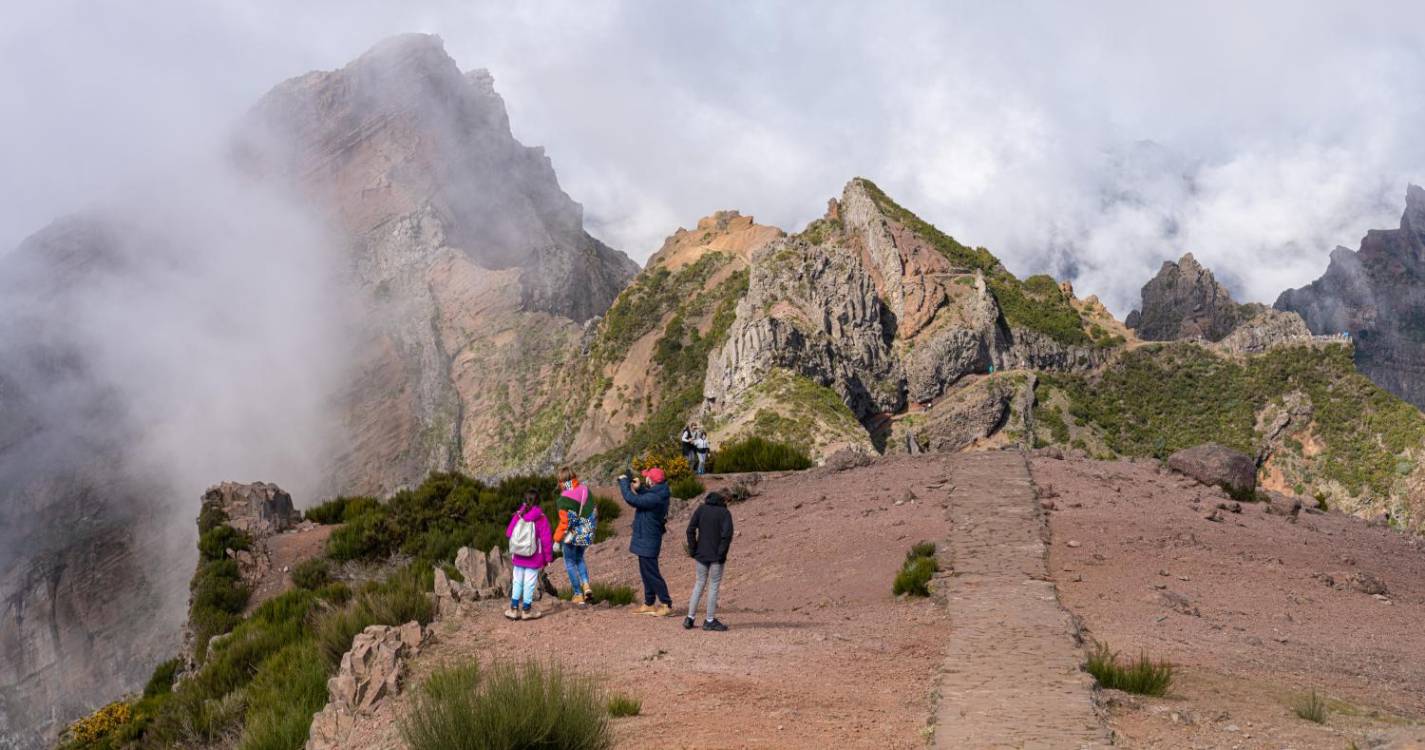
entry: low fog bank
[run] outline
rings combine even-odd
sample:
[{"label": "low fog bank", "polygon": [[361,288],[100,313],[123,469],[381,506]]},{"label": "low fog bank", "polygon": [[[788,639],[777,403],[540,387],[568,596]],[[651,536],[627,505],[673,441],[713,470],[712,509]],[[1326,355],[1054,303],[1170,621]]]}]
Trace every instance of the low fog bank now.
[{"label": "low fog bank", "polygon": [[[302,502],[310,501],[333,452],[339,411],[333,401],[350,364],[349,329],[358,319],[342,288],[345,266],[339,245],[298,195],[242,176],[225,160],[190,163],[183,173],[163,175],[42,229],[0,260],[0,412],[8,417],[0,433],[0,563],[7,565],[47,547],[60,547],[81,523],[108,523],[138,515],[171,531],[163,536],[192,542],[200,492],[218,480],[276,481]],[[47,512],[58,501],[71,504],[60,513]]]}]

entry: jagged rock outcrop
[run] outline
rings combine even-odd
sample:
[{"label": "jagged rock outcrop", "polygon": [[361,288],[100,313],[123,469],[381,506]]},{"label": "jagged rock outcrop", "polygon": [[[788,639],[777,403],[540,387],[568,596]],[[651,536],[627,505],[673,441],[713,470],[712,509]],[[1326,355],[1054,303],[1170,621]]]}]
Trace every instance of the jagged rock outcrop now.
[{"label": "jagged rock outcrop", "polygon": [[1305,287],[1284,292],[1275,302],[1276,309],[1297,312],[1312,332],[1319,335],[1351,334],[1355,347],[1354,359],[1360,371],[1381,387],[1420,407],[1425,407],[1425,189],[1411,184],[1406,191],[1406,207],[1397,230],[1370,230],[1362,240],[1358,252],[1340,246],[1331,252],[1329,265],[1323,276]]},{"label": "jagged rock outcrop", "polygon": [[1234,354],[1256,354],[1265,352],[1277,346],[1289,345],[1311,340],[1312,334],[1300,316],[1295,313],[1271,309],[1265,309],[1250,319],[1240,324],[1218,343],[1221,349]]},{"label": "jagged rock outcrop", "polygon": [[295,510],[291,495],[274,484],[262,482],[245,483],[223,482],[208,489],[202,497],[202,504],[216,507],[222,510],[228,520],[228,524],[241,531],[247,532],[255,541],[291,528],[298,516]]},{"label": "jagged rock outcrop", "polygon": [[[707,412],[718,422],[742,423],[752,400],[745,395],[782,370],[836,392],[858,420],[868,426],[913,404],[929,405],[949,393],[967,375],[1010,369],[1085,370],[1102,363],[1112,354],[1115,338],[1095,319],[1088,323],[1085,314],[1111,318],[1096,304],[1082,303],[1045,276],[1021,282],[1004,270],[987,250],[966,248],[894,203],[870,182],[859,178],[848,183],[839,199],[831,200],[826,215],[799,234],[773,242],[752,257],[748,292],[740,303],[726,342],[712,354],[704,385]],[[1022,310],[1039,303],[1058,306],[1044,330],[1009,324],[995,289],[1011,294]],[[969,437],[938,440],[938,446],[964,445]]]},{"label": "jagged rock outcrop", "polygon": [[348,737],[357,716],[369,715],[383,701],[400,692],[407,662],[419,653],[429,633],[417,622],[413,621],[400,626],[371,625],[354,637],[351,648],[343,655],[337,674],[328,680],[329,702],[313,719],[308,740],[305,746],[307,750],[338,750],[349,746]]},{"label": "jagged rock outcrop", "polygon": [[1227,289],[1218,283],[1211,271],[1200,265],[1191,253],[1187,253],[1176,263],[1165,261],[1157,275],[1141,288],[1142,307],[1128,316],[1125,324],[1144,340],[1203,339],[1209,341],[1219,341],[1230,333],[1241,322],[1261,309],[1261,305],[1240,305],[1233,301]]},{"label": "jagged rock outcrop", "polygon": [[434,569],[434,591],[438,611],[443,615],[458,611],[460,603],[478,601],[484,599],[503,599],[510,592],[512,568],[502,549],[497,546],[484,553],[468,547],[461,547],[456,553],[455,566],[462,580],[454,581],[439,566]]}]

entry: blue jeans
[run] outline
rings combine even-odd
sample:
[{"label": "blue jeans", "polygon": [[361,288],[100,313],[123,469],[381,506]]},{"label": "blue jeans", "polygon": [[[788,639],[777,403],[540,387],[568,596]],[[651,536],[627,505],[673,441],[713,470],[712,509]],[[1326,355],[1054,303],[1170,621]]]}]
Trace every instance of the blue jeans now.
[{"label": "blue jeans", "polygon": [[565,567],[571,582],[571,590],[573,594],[579,594],[583,585],[590,582],[587,566],[584,559],[587,547],[565,544],[562,548]]}]

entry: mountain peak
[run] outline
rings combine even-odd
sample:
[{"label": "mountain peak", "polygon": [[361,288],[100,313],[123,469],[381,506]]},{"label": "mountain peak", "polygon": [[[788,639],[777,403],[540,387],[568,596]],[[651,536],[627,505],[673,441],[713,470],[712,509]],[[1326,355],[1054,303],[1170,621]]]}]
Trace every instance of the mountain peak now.
[{"label": "mountain peak", "polygon": [[1402,219],[1401,230],[1412,231],[1421,237],[1425,237],[1425,188],[1411,183],[1407,188],[1406,197],[1406,207]]},{"label": "mountain peak", "polygon": [[1127,325],[1145,340],[1169,340],[1185,338],[1200,338],[1217,341],[1229,334],[1245,313],[1244,306],[1236,304],[1226,288],[1217,281],[1213,273],[1198,262],[1191,252],[1186,252],[1177,262],[1165,261],[1156,276],[1143,286],[1141,293],[1142,308],[1129,316]]}]

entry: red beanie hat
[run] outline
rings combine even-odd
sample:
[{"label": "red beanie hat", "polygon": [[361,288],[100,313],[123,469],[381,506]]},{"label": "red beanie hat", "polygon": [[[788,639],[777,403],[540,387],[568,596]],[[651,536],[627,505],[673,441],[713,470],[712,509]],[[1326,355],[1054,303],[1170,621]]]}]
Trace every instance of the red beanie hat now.
[{"label": "red beanie hat", "polygon": [[666,477],[664,472],[661,468],[653,467],[643,471],[642,474],[645,478],[654,483],[659,484],[664,482]]}]

